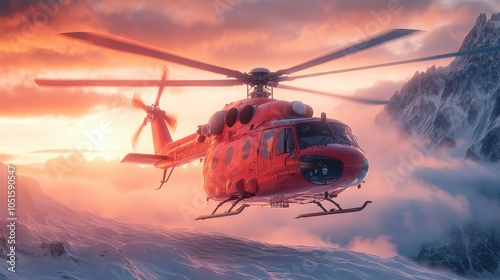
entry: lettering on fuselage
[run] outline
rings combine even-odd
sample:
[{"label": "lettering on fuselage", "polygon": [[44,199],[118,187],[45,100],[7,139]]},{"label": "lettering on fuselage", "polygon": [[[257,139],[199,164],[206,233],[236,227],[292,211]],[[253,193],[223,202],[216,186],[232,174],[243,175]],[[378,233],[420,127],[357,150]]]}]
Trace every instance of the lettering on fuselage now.
[{"label": "lettering on fuselage", "polygon": [[168,155],[172,157],[174,161],[180,161],[194,154],[196,150],[195,148],[196,144],[194,141],[193,143],[189,143],[181,146],[172,151],[173,154],[172,155]]}]

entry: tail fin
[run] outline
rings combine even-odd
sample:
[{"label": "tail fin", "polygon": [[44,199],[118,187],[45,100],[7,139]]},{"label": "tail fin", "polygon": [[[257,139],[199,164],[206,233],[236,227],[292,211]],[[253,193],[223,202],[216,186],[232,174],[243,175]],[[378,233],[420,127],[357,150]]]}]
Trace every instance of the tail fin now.
[{"label": "tail fin", "polygon": [[162,110],[155,110],[153,114],[153,118],[151,122],[153,140],[154,144],[155,154],[165,154],[167,150],[167,144],[173,141],[169,130],[166,124],[165,117],[165,112]]},{"label": "tail fin", "polygon": [[132,107],[143,109],[147,114],[142,126],[135,135],[132,143],[134,147],[142,128],[144,127],[149,120],[152,126],[152,131],[155,153],[156,155],[161,154],[166,154],[168,151],[168,144],[172,142],[172,138],[169,130],[167,124],[174,129],[177,123],[177,118],[167,114],[159,108],[159,102],[164,88],[167,75],[167,68],[164,68],[162,78],[159,82],[159,90],[154,104],[148,107],[135,93],[132,100]]}]

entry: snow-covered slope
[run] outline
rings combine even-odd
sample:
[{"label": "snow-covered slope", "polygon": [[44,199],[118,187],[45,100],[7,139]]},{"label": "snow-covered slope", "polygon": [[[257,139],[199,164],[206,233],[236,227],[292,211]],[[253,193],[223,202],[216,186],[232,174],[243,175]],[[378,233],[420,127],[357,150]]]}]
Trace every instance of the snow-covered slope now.
[{"label": "snow-covered slope", "polygon": [[[88,213],[76,212],[45,195],[35,181],[21,177],[18,180],[17,192],[16,255],[16,272],[8,271],[6,263],[7,240],[5,205],[4,200],[0,205],[2,209],[0,219],[1,227],[0,250],[2,261],[0,268],[0,279],[454,279],[454,275],[438,272],[419,266],[413,262],[399,257],[385,259],[370,255],[338,249],[314,247],[289,247],[261,243],[216,233],[198,233],[185,230],[174,230],[144,225],[128,225],[111,220],[97,217]],[[5,178],[6,174],[4,165],[0,164],[0,177]],[[6,187],[2,179],[0,187],[3,193]]]},{"label": "snow-covered slope", "polygon": [[[438,68],[432,67],[423,73],[416,73],[391,99],[391,103],[384,108],[383,114],[379,115],[379,122],[385,114],[395,121],[399,128],[433,146],[444,146],[454,148],[458,142],[466,142],[466,147],[463,151],[463,156],[477,160],[482,160],[496,162],[500,160],[500,52],[455,58],[448,66]],[[500,12],[493,15],[488,22],[484,13],[479,16],[475,25],[464,40],[460,50],[467,50],[500,45]]]}]

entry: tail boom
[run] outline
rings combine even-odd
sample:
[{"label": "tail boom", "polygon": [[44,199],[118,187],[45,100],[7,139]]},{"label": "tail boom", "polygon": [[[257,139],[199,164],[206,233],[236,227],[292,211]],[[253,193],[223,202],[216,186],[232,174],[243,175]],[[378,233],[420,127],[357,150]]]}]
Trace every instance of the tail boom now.
[{"label": "tail boom", "polygon": [[[178,166],[204,157],[210,142],[210,138],[206,138],[203,142],[198,142],[198,134],[195,133],[176,141],[164,144],[160,149],[163,154],[145,154],[131,153],[126,155],[122,161],[122,163],[132,163],[144,165],[153,165],[156,167],[164,169]],[[155,153],[156,151],[156,145],[155,147]]]}]

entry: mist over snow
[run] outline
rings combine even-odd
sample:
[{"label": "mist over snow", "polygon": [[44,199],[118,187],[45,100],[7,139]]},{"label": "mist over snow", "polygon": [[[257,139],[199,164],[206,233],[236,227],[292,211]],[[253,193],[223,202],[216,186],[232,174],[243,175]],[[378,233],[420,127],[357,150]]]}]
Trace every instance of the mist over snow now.
[{"label": "mist over snow", "polygon": [[[47,196],[35,181],[24,176],[19,176],[17,187],[18,207],[16,237],[16,272],[7,271],[4,265],[0,266],[0,278],[5,279],[190,279],[373,279],[454,279],[454,275],[448,273],[433,271],[400,257],[382,258],[376,256],[323,246],[285,246],[251,241],[245,238],[218,233],[208,233],[195,230],[168,229],[164,227],[126,224],[103,218],[85,212],[75,211]],[[0,245],[1,257],[5,262],[6,250],[6,214],[3,210],[0,219],[2,225],[0,233]],[[7,175],[5,165],[0,164],[2,178]],[[1,202],[2,210],[7,208],[4,201]],[[0,189],[7,189],[3,181]]]}]

